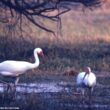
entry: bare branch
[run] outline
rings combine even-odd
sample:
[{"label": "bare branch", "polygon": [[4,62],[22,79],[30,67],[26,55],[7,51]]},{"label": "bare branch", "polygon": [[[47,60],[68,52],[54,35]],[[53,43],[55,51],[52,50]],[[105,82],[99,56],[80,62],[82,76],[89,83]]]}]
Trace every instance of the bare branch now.
[{"label": "bare branch", "polygon": [[[59,5],[63,2],[67,2],[67,0],[0,0],[0,8],[1,10],[5,10],[9,12],[9,11],[11,12],[6,15],[9,17],[3,17],[5,16],[0,17],[0,22],[4,23],[8,23],[9,20],[11,24],[17,25],[18,22],[21,23],[24,21],[20,22],[20,16],[24,16],[31,22],[35,25],[42,29],[46,31],[54,34],[54,30],[53,32],[52,29],[48,29],[48,28],[41,25],[40,25],[39,21],[36,21],[38,20],[34,18],[37,17],[35,16],[47,19],[52,21],[59,22],[60,19],[59,18],[61,15],[71,10],[70,9],[70,8],[66,7],[68,6],[61,6]],[[68,2],[73,3],[80,3],[84,5],[84,6],[88,8],[89,7],[101,6],[102,4],[105,0],[68,0]],[[52,12],[56,11],[54,10],[57,10],[57,13],[53,15],[49,15],[48,13]],[[66,5],[66,3],[64,4]]]}]

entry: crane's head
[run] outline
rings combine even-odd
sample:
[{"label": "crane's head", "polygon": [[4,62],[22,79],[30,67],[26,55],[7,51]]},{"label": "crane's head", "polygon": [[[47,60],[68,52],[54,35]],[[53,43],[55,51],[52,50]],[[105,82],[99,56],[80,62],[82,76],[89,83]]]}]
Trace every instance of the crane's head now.
[{"label": "crane's head", "polygon": [[91,68],[89,67],[85,67],[84,72],[85,70],[86,74],[89,74],[91,72]]},{"label": "crane's head", "polygon": [[43,51],[41,48],[35,48],[34,50],[34,54],[36,54],[36,53],[41,56],[44,56]]},{"label": "crane's head", "polygon": [[89,67],[85,67],[84,70],[85,74],[83,78],[83,81],[85,79],[86,75],[90,73],[91,72],[91,68]]}]

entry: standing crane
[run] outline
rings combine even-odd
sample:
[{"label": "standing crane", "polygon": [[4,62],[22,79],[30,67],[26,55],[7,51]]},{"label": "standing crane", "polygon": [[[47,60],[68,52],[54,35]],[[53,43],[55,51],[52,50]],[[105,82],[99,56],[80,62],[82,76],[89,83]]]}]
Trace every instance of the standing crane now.
[{"label": "standing crane", "polygon": [[[19,80],[19,76],[23,74],[27,71],[38,67],[40,63],[39,58],[39,56],[44,56],[43,52],[41,48],[35,48],[34,51],[35,63],[32,63],[24,61],[18,61],[10,60],[4,61],[0,63],[0,75],[4,76],[5,77],[10,77],[15,78],[14,85],[15,87],[16,85],[17,84]],[[9,86],[10,88],[12,87],[8,84],[7,92],[9,90]]]},{"label": "standing crane", "polygon": [[81,91],[84,98],[85,91],[86,87],[89,91],[89,100],[91,104],[91,98],[94,86],[96,85],[96,76],[92,71],[91,73],[91,68],[90,67],[86,67],[84,71],[85,72],[80,72],[77,77],[76,83],[79,88],[81,88],[82,91]]}]

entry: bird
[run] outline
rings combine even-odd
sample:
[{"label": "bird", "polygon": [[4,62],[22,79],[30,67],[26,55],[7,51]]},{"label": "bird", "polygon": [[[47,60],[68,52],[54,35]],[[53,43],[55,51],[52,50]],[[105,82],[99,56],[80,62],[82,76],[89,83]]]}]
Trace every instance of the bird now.
[{"label": "bird", "polygon": [[[14,85],[15,86],[16,86],[19,80],[19,78],[22,74],[26,73],[26,71],[33,69],[38,67],[40,63],[39,58],[39,56],[44,56],[43,50],[42,49],[38,47],[39,48],[35,48],[34,51],[35,62],[33,63],[28,62],[24,61],[19,61],[11,60],[7,60],[0,63],[0,75],[4,77],[10,77],[15,78]],[[9,86],[11,85],[8,85],[8,89],[6,90],[9,90]]]},{"label": "bird", "polygon": [[90,104],[92,99],[91,100],[92,97],[92,93],[94,88],[96,84],[96,75],[92,72],[90,67],[85,67],[84,71],[79,73],[77,76],[76,81],[77,87],[80,88],[81,88],[82,95],[84,98],[85,92],[85,90],[88,89],[89,91],[89,100]]}]

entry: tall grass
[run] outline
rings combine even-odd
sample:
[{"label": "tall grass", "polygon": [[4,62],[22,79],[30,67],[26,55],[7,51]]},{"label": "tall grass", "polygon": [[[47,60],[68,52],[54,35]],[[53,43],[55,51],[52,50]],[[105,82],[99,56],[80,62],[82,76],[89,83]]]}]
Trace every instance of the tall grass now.
[{"label": "tall grass", "polygon": [[[110,10],[98,9],[93,11],[87,10],[85,10],[85,12],[74,10],[71,11],[61,16],[62,20],[62,26],[61,31],[62,35],[57,37],[57,38],[52,35],[41,30],[30,23],[30,26],[28,27],[24,25],[23,29],[28,32],[23,34],[23,39],[25,40],[19,39],[17,35],[13,37],[10,40],[10,36],[7,36],[7,38],[1,37],[0,44],[0,60],[2,61],[6,59],[10,59],[25,60],[33,62],[35,60],[30,58],[33,56],[33,49],[38,46],[44,49],[45,56],[42,60],[41,58],[41,63],[39,69],[42,71],[50,71],[50,73],[61,71],[61,72],[65,70],[65,68],[69,68],[67,67],[73,68],[73,67],[79,70],[80,69],[85,66],[91,66],[92,69],[97,70],[106,71],[110,71],[110,63],[109,65],[110,54],[109,50],[110,46],[110,30],[109,26],[110,22]],[[50,27],[57,31],[57,23],[49,22],[46,19],[44,23],[45,24],[47,23],[48,27]],[[1,30],[0,34],[3,35]],[[32,29],[30,31],[31,26]],[[41,21],[43,20],[42,18]]]}]

